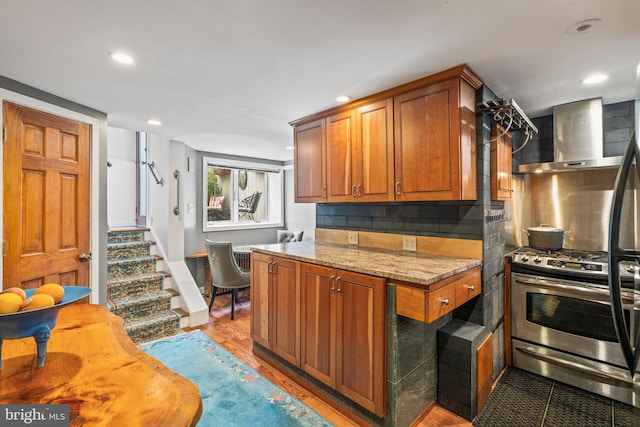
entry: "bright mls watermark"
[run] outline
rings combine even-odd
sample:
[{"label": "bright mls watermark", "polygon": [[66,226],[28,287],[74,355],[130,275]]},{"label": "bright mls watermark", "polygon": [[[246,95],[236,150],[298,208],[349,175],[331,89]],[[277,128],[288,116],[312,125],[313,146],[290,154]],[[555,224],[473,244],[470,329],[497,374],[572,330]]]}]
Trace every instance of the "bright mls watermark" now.
[{"label": "bright mls watermark", "polygon": [[0,405],[0,426],[7,427],[19,426],[66,427],[70,425],[69,421],[70,409],[69,405],[63,404],[40,405],[34,404],[8,404],[6,405]]}]

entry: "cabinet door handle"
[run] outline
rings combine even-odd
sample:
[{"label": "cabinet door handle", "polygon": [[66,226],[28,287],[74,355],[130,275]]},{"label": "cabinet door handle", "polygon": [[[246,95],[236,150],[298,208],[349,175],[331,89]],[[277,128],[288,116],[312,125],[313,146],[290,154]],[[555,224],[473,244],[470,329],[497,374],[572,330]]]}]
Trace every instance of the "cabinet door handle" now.
[{"label": "cabinet door handle", "polygon": [[398,180],[395,184],[396,195],[400,196],[400,183]]},{"label": "cabinet door handle", "polygon": [[475,285],[466,285],[465,287],[471,291],[474,291],[475,289]]},{"label": "cabinet door handle", "polygon": [[352,194],[351,192],[352,197],[357,197],[356,189],[357,187],[356,185],[352,185]]},{"label": "cabinet door handle", "polygon": [[442,299],[442,304],[447,305],[449,305],[449,299]]},{"label": "cabinet door handle", "polygon": [[327,192],[326,187],[324,188],[322,188],[322,198],[326,198],[327,194]]},{"label": "cabinet door handle", "polygon": [[336,279],[337,288],[336,289],[337,292],[341,292],[342,289],[341,289],[340,285],[341,279],[342,281],[341,277],[338,276]]},{"label": "cabinet door handle", "polygon": [[333,291],[335,290],[335,276],[331,275],[329,279],[330,286],[330,290]]},{"label": "cabinet door handle", "polygon": [[362,195],[362,184],[359,184],[357,187],[358,190],[357,195],[359,197],[363,196]]}]

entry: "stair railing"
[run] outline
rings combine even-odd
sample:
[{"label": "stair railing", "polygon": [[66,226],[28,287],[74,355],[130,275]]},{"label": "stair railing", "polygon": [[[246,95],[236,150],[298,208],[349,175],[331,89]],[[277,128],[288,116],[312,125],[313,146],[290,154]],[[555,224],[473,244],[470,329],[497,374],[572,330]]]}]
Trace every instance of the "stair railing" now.
[{"label": "stair railing", "polygon": [[142,161],[143,165],[146,164],[149,168],[157,184],[163,186],[164,182],[165,181],[161,178],[159,179],[156,173],[155,169],[155,165],[154,161],[150,162],[148,162]]}]

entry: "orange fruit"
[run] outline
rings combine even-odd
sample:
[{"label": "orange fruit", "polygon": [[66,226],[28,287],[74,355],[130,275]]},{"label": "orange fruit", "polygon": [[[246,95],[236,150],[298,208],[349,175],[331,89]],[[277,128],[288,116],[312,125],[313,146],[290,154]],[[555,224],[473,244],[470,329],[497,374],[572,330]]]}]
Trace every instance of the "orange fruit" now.
[{"label": "orange fruit", "polygon": [[1,293],[13,293],[21,297],[23,301],[26,300],[26,295],[25,291],[21,288],[17,287],[11,287],[6,289]]},{"label": "orange fruit", "polygon": [[40,294],[35,294],[28,298],[22,307],[20,311],[25,311],[38,309],[47,307],[55,305],[55,302],[53,297],[47,294],[42,293]]},{"label": "orange fruit", "polygon": [[13,313],[19,311],[24,302],[20,296],[14,293],[9,292],[0,294],[0,314],[4,314]]},{"label": "orange fruit", "polygon": [[64,289],[61,285],[54,283],[49,283],[44,285],[43,285],[36,289],[34,295],[42,294],[46,294],[51,296],[56,304],[60,302],[64,296]]}]

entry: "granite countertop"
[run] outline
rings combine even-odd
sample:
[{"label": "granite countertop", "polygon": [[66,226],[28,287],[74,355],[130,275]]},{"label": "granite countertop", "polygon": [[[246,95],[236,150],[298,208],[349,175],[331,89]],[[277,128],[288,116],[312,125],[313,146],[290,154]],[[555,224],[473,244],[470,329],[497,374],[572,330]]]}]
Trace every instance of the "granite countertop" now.
[{"label": "granite countertop", "polygon": [[465,271],[471,268],[481,265],[481,260],[424,254],[406,251],[395,251],[313,241],[308,241],[261,245],[250,245],[253,251],[320,265],[347,270],[389,279],[413,283],[427,286],[446,278]]}]

